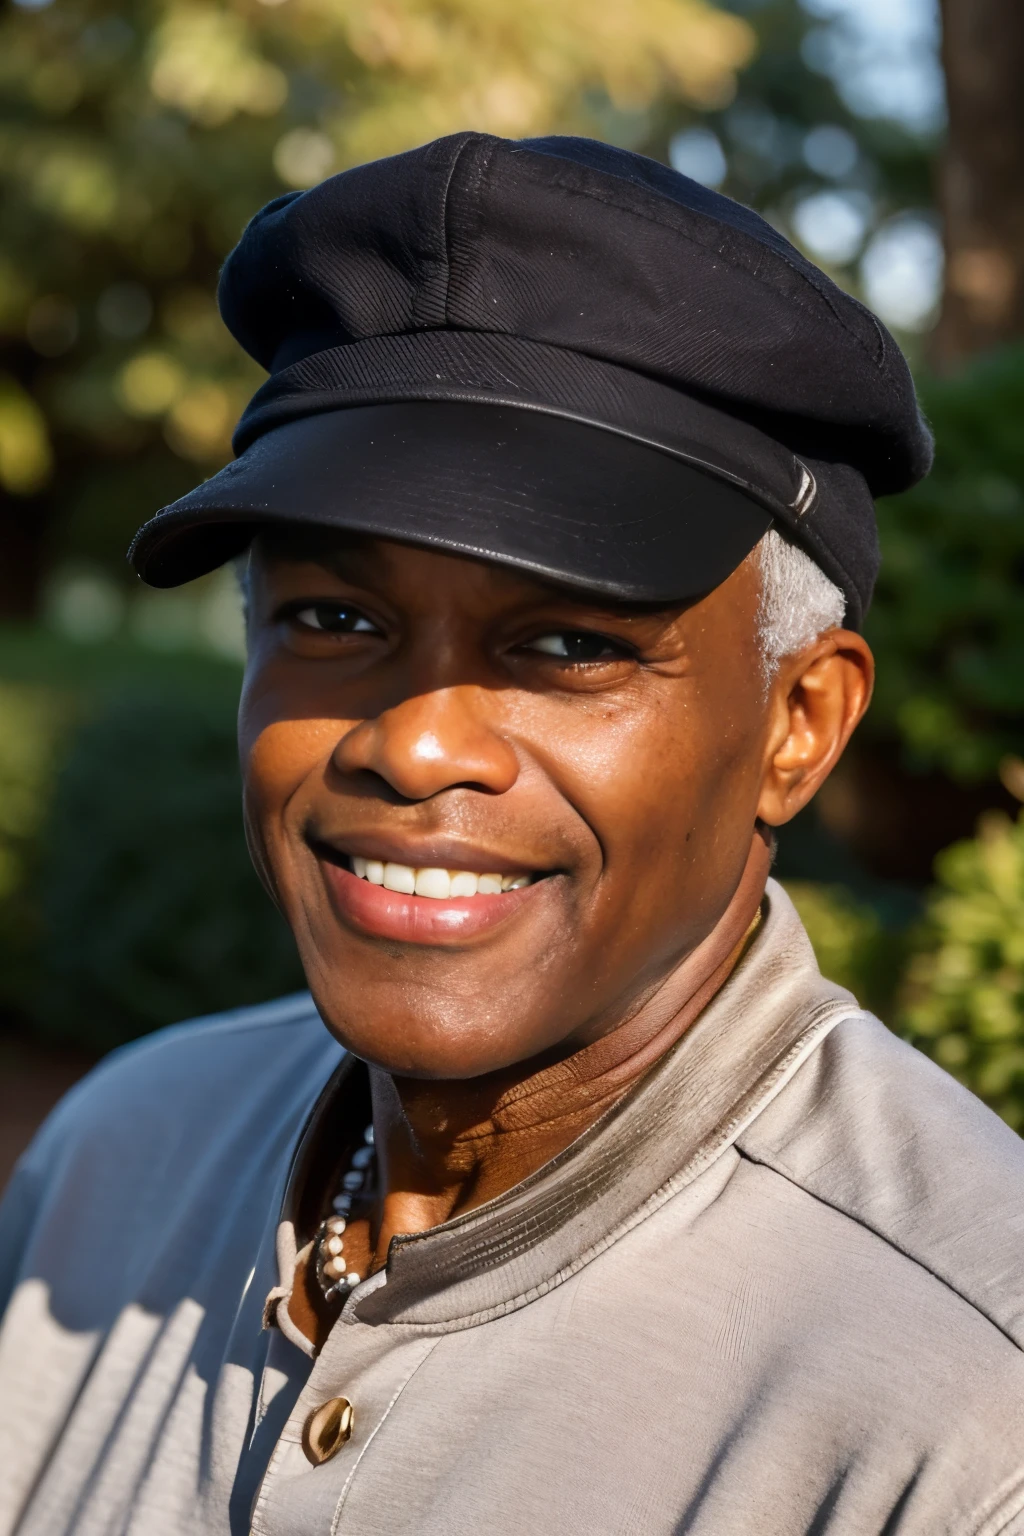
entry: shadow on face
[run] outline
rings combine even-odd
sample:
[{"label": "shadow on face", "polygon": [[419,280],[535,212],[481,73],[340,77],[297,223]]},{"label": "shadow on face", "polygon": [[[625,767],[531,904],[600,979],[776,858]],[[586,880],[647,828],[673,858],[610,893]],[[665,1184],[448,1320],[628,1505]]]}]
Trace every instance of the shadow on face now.
[{"label": "shadow on face", "polygon": [[249,656],[239,722],[247,831],[258,870],[293,927],[314,998],[328,1027],[357,1055],[392,1072],[421,1077],[465,1078],[578,1048],[617,1026],[711,930],[736,890],[759,814],[781,822],[797,811],[837,757],[860,711],[848,703],[817,733],[799,720],[812,771],[792,771],[789,797],[774,767],[791,736],[793,669],[784,667],[768,688],[757,633],[760,568],[752,556],[709,596],[683,607],[654,610],[595,601],[496,564],[385,541],[308,530],[261,536],[251,551],[247,577]]}]

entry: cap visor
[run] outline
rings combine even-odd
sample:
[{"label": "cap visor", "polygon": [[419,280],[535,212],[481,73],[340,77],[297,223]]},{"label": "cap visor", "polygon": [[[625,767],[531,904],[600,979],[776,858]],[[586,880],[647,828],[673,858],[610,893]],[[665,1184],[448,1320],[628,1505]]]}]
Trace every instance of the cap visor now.
[{"label": "cap visor", "polygon": [[715,588],[741,562],[771,525],[773,515],[742,488],[672,454],[616,432],[537,409],[444,401],[358,406],[304,417],[268,431],[225,469],[158,514],[139,532],[128,555],[141,577],[153,587],[172,587],[206,573],[242,552],[260,527],[272,522],[328,526],[508,564],[554,581],[625,601],[681,601]]}]

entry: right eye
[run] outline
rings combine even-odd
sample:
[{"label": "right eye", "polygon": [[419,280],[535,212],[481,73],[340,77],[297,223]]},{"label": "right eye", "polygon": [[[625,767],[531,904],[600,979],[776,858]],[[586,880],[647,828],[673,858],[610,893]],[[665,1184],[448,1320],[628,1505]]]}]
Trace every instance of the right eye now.
[{"label": "right eye", "polygon": [[315,632],[335,634],[362,633],[380,634],[378,627],[356,608],[341,604],[321,602],[294,609],[289,616],[293,622]]}]

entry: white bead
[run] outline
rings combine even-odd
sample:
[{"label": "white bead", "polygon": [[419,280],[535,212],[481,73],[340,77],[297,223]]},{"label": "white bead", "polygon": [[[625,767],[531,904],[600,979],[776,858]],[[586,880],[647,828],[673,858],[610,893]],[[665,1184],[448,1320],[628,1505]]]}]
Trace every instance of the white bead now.
[{"label": "white bead", "polygon": [[346,1194],[339,1194],[332,1202],[333,1208],[340,1216],[347,1217],[350,1211],[352,1202],[350,1196]]},{"label": "white bead", "polygon": [[365,1143],[372,1146],[374,1143],[374,1128],[371,1123],[364,1132],[364,1139]]},{"label": "white bead", "polygon": [[324,1274],[331,1279],[340,1279],[344,1273],[344,1269],[343,1262],[333,1258],[325,1262],[324,1267]]},{"label": "white bead", "polygon": [[353,1288],[360,1283],[360,1277],[358,1273],[353,1270],[345,1275],[345,1282],[348,1286]]},{"label": "white bead", "polygon": [[363,1180],[363,1175],[357,1171],[353,1170],[346,1173],[342,1180],[343,1188],[348,1191],[356,1191],[362,1186]]},{"label": "white bead", "polygon": [[333,1216],[327,1220],[326,1226],[329,1233],[335,1234],[339,1235],[345,1231],[347,1223],[343,1216]]},{"label": "white bead", "polygon": [[352,1167],[355,1169],[364,1169],[372,1162],[374,1155],[374,1149],[369,1146],[362,1146],[353,1154],[352,1161]]},{"label": "white bead", "polygon": [[327,1251],[333,1256],[341,1254],[343,1250],[343,1242],[340,1236],[332,1235],[327,1239],[326,1246]]}]

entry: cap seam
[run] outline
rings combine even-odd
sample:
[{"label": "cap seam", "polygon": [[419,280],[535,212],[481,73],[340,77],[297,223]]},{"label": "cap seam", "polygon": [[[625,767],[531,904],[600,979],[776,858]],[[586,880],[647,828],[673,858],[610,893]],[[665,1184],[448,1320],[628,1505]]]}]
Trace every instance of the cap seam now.
[{"label": "cap seam", "polygon": [[[619,199],[604,195],[591,188],[575,186],[558,174],[549,178],[541,177],[536,166],[528,165],[528,173],[537,184],[548,186],[556,185],[563,191],[611,207],[664,229],[702,250],[713,249],[716,255],[734,271],[741,272],[766,286],[759,273],[737,263],[717,245],[712,248],[703,246],[686,231],[652,212],[638,209]],[[783,253],[770,248],[810,293],[816,296],[825,304],[833,321],[862,351],[876,371],[881,371],[885,353],[884,338],[876,318],[870,310],[864,309],[872,325],[879,346],[879,357],[875,357],[858,333],[843,320],[830,296],[821,290]],[[743,230],[728,226],[730,233],[750,240]],[[697,210],[685,209],[693,218],[707,218]],[[638,186],[640,192],[649,190]]]},{"label": "cap seam", "polygon": [[445,326],[452,326],[450,309],[452,265],[451,201],[453,184],[460,165],[472,145],[484,142],[487,136],[469,133],[465,135],[450,165],[442,202],[442,230],[445,258],[445,288],[443,306]]},{"label": "cap seam", "polygon": [[[449,253],[447,246],[445,209],[452,172],[468,135],[453,135],[452,139],[457,141],[453,157],[450,142],[437,142],[425,146],[424,206],[431,211],[428,226],[434,226],[433,233],[424,240],[422,252],[422,283],[414,284],[409,299],[408,325],[410,329],[430,328],[446,324],[450,274]],[[440,197],[436,196],[440,182]]]},{"label": "cap seam", "polygon": [[[464,192],[466,204],[466,223],[474,222],[479,225],[481,219],[480,192],[486,175],[501,140],[487,134],[478,134],[475,140],[481,151],[466,180]],[[453,226],[458,222],[456,212],[452,204],[454,200],[454,189],[450,187],[450,194],[446,204],[446,237],[451,251],[454,246],[455,236]],[[451,278],[454,261],[449,259],[449,289],[446,295],[446,316],[452,329],[464,329],[451,317],[448,301],[450,297]]]}]

